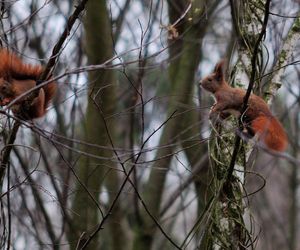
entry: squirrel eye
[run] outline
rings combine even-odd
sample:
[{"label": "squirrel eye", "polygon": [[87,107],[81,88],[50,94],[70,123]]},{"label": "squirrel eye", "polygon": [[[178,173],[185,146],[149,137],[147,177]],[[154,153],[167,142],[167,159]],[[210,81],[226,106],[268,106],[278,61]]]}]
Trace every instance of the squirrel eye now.
[{"label": "squirrel eye", "polygon": [[211,82],[213,80],[210,78],[208,78],[208,81]]}]

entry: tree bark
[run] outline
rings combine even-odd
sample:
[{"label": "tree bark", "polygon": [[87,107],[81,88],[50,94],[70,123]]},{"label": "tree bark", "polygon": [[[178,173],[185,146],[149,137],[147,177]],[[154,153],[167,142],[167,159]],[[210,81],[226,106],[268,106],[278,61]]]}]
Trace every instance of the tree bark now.
[{"label": "tree bark", "polygon": [[[145,201],[150,211],[155,218],[159,220],[160,208],[165,182],[172,158],[173,153],[176,148],[174,144],[178,138],[174,140],[183,128],[183,115],[180,113],[185,111],[182,104],[189,104],[192,97],[194,86],[195,73],[198,66],[201,55],[201,39],[205,33],[209,18],[203,17],[205,1],[199,0],[193,2],[192,7],[187,16],[183,21],[184,25],[178,25],[179,38],[175,41],[170,41],[169,57],[171,62],[169,68],[169,78],[172,85],[172,89],[170,95],[168,109],[168,117],[176,110],[177,115],[167,123],[163,130],[160,140],[156,157],[157,160],[153,164],[149,179],[145,187]],[[133,248],[134,250],[145,249],[143,250],[151,249],[155,228],[153,221],[144,213],[143,220],[143,226],[137,230]],[[182,7],[188,5],[188,1],[176,1],[176,3],[169,1],[170,22],[175,21],[183,14],[185,9]]]},{"label": "tree bark", "polygon": [[[109,130],[110,137],[114,140],[115,136],[115,129],[114,120],[107,120],[106,116],[114,113],[115,109],[115,87],[116,81],[112,69],[89,72],[88,76],[89,82],[88,104],[86,112],[86,119],[84,123],[85,131],[85,141],[92,144],[111,147],[106,129],[106,125]],[[84,25],[85,29],[85,46],[89,65],[98,64],[102,63],[113,56],[113,48],[111,26],[105,1],[95,0],[90,0],[87,5],[86,14]],[[109,159],[113,156],[112,150],[101,149],[87,146],[83,149],[87,152],[107,158],[107,160],[96,160],[91,158],[81,157],[78,166],[78,176],[102,209],[105,211],[99,200],[100,194],[105,186],[109,194],[109,204],[113,199],[115,194],[119,187],[119,177],[116,171],[111,169],[116,167],[116,164]],[[92,232],[102,218],[98,207],[88,194],[81,184],[76,182],[76,191],[72,205],[73,227],[69,234],[69,238],[71,245],[71,250],[76,245],[79,238],[83,232],[88,234]],[[105,244],[105,249],[126,249],[128,232],[122,210],[120,206],[116,206],[107,224],[109,231],[106,228],[97,235],[89,245],[89,249],[99,249],[101,245]],[[107,234],[108,238],[103,236]],[[119,223],[117,227],[115,223]]]}]

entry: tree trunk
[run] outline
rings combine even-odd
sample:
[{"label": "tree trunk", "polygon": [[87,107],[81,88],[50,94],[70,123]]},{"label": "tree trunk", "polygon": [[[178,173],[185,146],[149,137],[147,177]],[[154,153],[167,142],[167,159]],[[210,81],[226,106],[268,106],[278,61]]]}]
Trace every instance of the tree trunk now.
[{"label": "tree trunk", "polygon": [[[195,73],[199,63],[201,52],[201,39],[205,33],[206,28],[208,24],[208,20],[207,16],[203,17],[205,1],[199,0],[193,2],[192,7],[187,17],[183,18],[184,25],[178,25],[179,38],[174,38],[170,43],[169,55],[171,63],[169,67],[169,77],[172,85],[172,89],[170,95],[167,117],[170,117],[172,113],[176,111],[175,115],[164,127],[160,140],[156,157],[157,160],[153,164],[149,179],[145,187],[145,201],[149,210],[155,218],[159,220],[160,208],[166,178],[174,150],[176,149],[174,137],[175,139],[183,128],[183,117],[181,113],[185,111],[183,104],[190,104],[193,92]],[[151,249],[154,233],[156,229],[154,222],[144,212],[142,226],[136,231],[136,235],[134,243],[134,250],[144,250]],[[188,6],[187,1],[169,2],[170,22],[174,21],[180,17],[185,10],[183,6]],[[175,10],[179,12],[176,15]],[[189,22],[187,18],[191,18]]]},{"label": "tree trunk", "polygon": [[[89,72],[88,78],[89,82],[88,104],[86,112],[86,119],[84,123],[85,129],[85,141],[92,144],[111,147],[106,129],[108,127],[110,135],[113,141],[115,137],[114,124],[115,120],[105,120],[106,116],[114,113],[115,109],[115,85],[116,83],[113,71],[108,69]],[[109,194],[109,204],[113,199],[115,194],[119,187],[119,177],[116,171],[111,169],[116,167],[116,164],[109,159],[113,156],[112,150],[102,149],[86,146],[83,151],[108,159],[100,160],[82,156],[79,162],[77,174],[82,183],[101,207],[102,213],[105,213],[104,207],[100,202],[99,198],[104,186],[106,187]],[[111,27],[105,1],[95,0],[90,0],[87,5],[86,15],[84,24],[86,33],[85,46],[88,58],[88,64],[92,65],[102,63],[113,56],[113,48]],[[100,210],[80,182],[76,182],[76,191],[72,205],[73,227],[69,234],[69,238],[71,245],[71,250],[76,245],[79,238],[83,232],[88,234],[92,232],[102,218]],[[105,249],[125,249],[128,242],[127,237],[126,223],[120,206],[116,206],[106,225],[109,229],[108,232],[105,227],[89,245],[89,249],[99,249],[101,245],[105,244]],[[118,223],[117,227],[114,223]],[[109,241],[104,238],[110,239]]]}]

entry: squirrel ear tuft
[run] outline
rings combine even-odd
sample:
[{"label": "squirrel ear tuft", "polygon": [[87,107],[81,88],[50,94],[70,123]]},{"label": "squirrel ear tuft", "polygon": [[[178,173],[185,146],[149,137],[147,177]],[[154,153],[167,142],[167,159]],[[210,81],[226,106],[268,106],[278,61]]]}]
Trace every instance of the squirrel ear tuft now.
[{"label": "squirrel ear tuft", "polygon": [[225,60],[223,59],[217,63],[215,67],[214,72],[215,73],[218,80],[223,80],[224,78],[224,68]]}]

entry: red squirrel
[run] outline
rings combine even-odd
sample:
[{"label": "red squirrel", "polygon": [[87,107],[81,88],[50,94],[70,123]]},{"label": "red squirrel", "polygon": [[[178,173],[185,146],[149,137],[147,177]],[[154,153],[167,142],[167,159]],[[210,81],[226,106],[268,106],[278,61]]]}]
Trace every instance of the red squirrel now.
[{"label": "red squirrel", "polygon": [[[269,148],[276,151],[284,151],[286,148],[288,143],[287,136],[281,123],[274,117],[265,101],[260,97],[254,94],[251,94],[248,103],[248,107],[242,117],[243,122],[246,124],[246,128],[250,136],[257,135],[259,140],[264,142],[265,145]],[[240,88],[232,88],[225,80],[223,69],[224,65],[224,61],[217,63],[213,72],[200,81],[200,85],[206,90],[212,93],[216,100],[210,111],[210,119],[212,116],[219,115],[223,119],[232,114],[236,116],[240,117],[246,91]]]},{"label": "red squirrel", "polygon": [[[26,64],[14,53],[6,49],[1,48],[0,51],[0,106],[4,106],[7,105],[17,97],[36,86],[37,81],[44,69],[39,65],[34,65]],[[25,120],[30,120],[36,118],[42,117],[46,113],[46,109],[54,95],[56,90],[56,82],[51,82],[39,89],[38,95],[32,100],[29,104],[25,102],[26,98],[22,98],[12,106],[12,110],[14,114]]]}]

